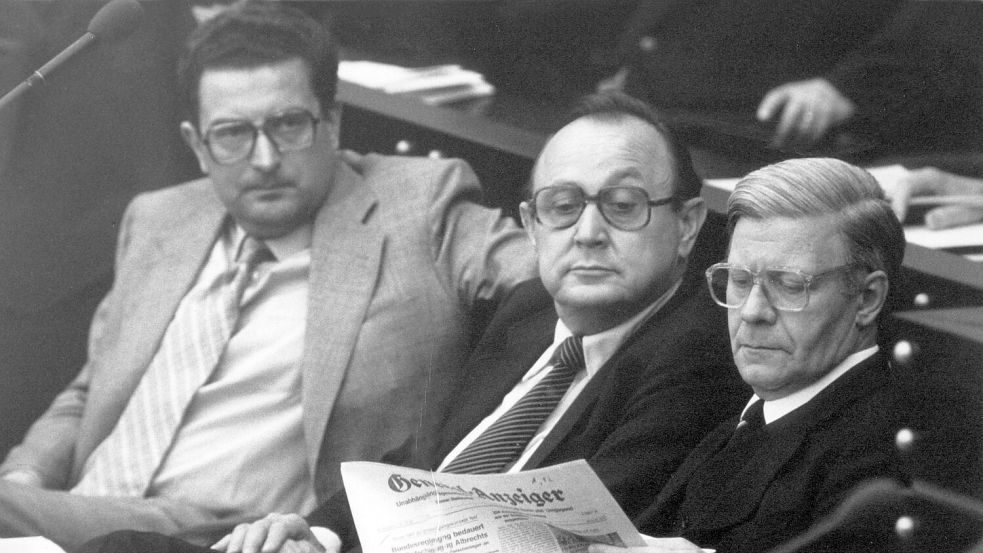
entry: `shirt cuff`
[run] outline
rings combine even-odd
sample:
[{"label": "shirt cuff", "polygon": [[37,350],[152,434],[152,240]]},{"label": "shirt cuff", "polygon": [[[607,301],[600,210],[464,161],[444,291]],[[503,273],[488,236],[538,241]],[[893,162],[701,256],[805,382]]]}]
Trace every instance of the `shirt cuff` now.
[{"label": "shirt cuff", "polygon": [[342,543],[338,535],[327,528],[314,526],[310,528],[311,532],[314,536],[328,552],[340,552]]}]

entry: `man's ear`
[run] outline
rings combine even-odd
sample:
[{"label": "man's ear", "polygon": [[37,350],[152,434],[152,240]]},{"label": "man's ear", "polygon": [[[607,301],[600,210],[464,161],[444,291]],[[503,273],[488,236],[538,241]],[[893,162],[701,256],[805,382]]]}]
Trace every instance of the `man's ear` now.
[{"label": "man's ear", "polygon": [[180,125],[181,134],[185,142],[193,151],[198,161],[200,169],[204,174],[209,174],[209,168],[207,162],[209,155],[194,126],[188,121],[183,121]]},{"label": "man's ear", "polygon": [[856,317],[856,324],[861,327],[866,327],[875,323],[885,304],[890,286],[887,275],[884,271],[879,270],[872,272],[865,277],[862,284],[860,294],[860,305]]},{"label": "man's ear", "polygon": [[686,200],[679,208],[677,214],[679,229],[679,243],[678,254],[684,258],[688,258],[706,218],[707,214],[707,208],[704,201],[700,196]]},{"label": "man's ear", "polygon": [[521,222],[533,246],[535,247],[536,243],[535,237],[533,231],[534,226],[536,223],[532,208],[527,201],[521,202],[519,207]]},{"label": "man's ear", "polygon": [[341,123],[342,109],[340,104],[335,104],[335,106],[325,112],[322,117],[324,121],[328,126],[328,131],[331,145],[334,150],[340,149],[340,127]]}]

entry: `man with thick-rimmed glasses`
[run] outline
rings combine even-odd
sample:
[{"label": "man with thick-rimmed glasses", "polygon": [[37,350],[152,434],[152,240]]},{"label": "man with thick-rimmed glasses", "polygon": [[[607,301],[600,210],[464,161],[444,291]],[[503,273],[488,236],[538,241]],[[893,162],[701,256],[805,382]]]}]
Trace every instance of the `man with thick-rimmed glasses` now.
[{"label": "man with thick-rimmed glasses", "polygon": [[[731,235],[727,260],[710,267],[705,274],[715,302],[727,310],[733,356],[742,377],[755,392],[740,416],[721,424],[690,455],[649,508],[635,521],[642,532],[662,537],[635,553],[698,552],[713,548],[719,553],[762,553],[803,531],[838,505],[855,486],[870,478],[906,478],[895,444],[895,435],[905,424],[907,403],[884,354],[877,347],[878,324],[898,283],[905,244],[902,228],[874,178],[862,169],[834,159],[796,159],[763,168],[740,180],[729,201],[728,212]],[[846,550],[880,550],[885,533],[873,531]],[[624,553],[617,548],[592,547],[592,553]],[[815,551],[839,551],[835,544]]]},{"label": "man with thick-rimmed glasses", "polygon": [[[518,286],[503,302],[467,364],[465,378],[439,432],[437,448],[415,448],[412,441],[385,457],[384,462],[459,473],[515,472],[585,458],[627,513],[637,515],[706,432],[744,403],[747,393],[732,365],[726,339],[724,312],[713,305],[698,268],[686,269],[706,212],[688,154],[643,103],[618,93],[586,98],[568,123],[549,139],[535,165],[530,199],[521,205],[522,220],[538,254],[540,278]],[[215,547],[229,552],[346,550],[358,543],[344,494],[337,494],[307,517],[277,514],[238,527]],[[107,538],[117,549],[94,547],[93,551],[197,551],[178,542],[125,534]],[[297,540],[288,549],[279,546]]]},{"label": "man with thick-rimmed glasses", "polygon": [[533,275],[532,251],[522,231],[498,212],[474,204],[481,190],[471,168],[459,160],[396,158],[338,152],[339,110],[335,103],[337,56],[332,36],[313,20],[276,2],[245,2],[201,26],[191,38],[181,65],[189,118],[179,127],[207,178],[138,197],[131,203],[121,228],[114,285],[93,320],[88,363],[0,467],[0,537],[43,534],[73,551],[85,539],[122,527],[173,533],[192,526],[259,516],[272,511],[306,511],[341,487],[339,461],[377,458],[425,426],[424,408],[443,410],[451,401],[476,325],[475,310]]}]

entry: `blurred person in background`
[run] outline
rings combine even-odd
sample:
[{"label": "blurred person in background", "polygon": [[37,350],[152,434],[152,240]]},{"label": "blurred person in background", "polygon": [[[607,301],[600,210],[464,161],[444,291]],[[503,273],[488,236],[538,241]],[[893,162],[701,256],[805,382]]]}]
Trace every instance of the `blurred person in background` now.
[{"label": "blurred person in background", "polygon": [[[640,0],[609,63],[618,70],[600,86],[621,88],[670,111],[677,109],[722,116],[730,120],[758,121],[772,128],[771,148],[805,151],[824,142],[834,145],[838,134],[855,135],[884,146],[889,152],[958,146],[957,140],[963,133],[977,138],[980,102],[978,58],[939,41],[940,30],[913,20],[928,9],[940,12],[945,8],[904,8],[902,0],[692,0]],[[943,21],[948,14],[930,13],[926,21]]]}]

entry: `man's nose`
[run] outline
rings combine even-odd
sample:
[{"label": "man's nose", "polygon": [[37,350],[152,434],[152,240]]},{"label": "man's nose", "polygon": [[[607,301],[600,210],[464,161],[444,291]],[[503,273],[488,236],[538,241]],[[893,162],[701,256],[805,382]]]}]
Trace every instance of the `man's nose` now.
[{"label": "man's nose", "polygon": [[574,238],[577,243],[582,245],[593,246],[606,243],[609,237],[608,232],[608,225],[597,205],[593,203],[588,203],[585,207],[581,215],[576,224]]},{"label": "man's nose", "polygon": [[267,136],[265,132],[258,132],[255,143],[250,158],[250,163],[255,169],[265,172],[273,171],[279,164],[281,155],[278,149],[271,139]]},{"label": "man's nose", "polygon": [[744,304],[740,307],[742,320],[749,323],[770,323],[774,322],[776,316],[776,312],[767,295],[767,292],[761,284],[754,284],[749,292]]}]

